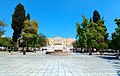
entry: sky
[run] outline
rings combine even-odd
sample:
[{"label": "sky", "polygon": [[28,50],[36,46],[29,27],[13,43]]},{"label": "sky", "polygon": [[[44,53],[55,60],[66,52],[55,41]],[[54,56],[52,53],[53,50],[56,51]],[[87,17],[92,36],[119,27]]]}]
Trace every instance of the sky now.
[{"label": "sky", "polygon": [[112,32],[113,33],[116,30],[113,30],[117,27],[114,21],[115,18],[120,18],[120,9],[119,11],[120,5],[120,0],[0,0],[0,20],[3,20],[8,26],[4,28],[6,31],[4,35],[7,37],[11,37],[13,33],[13,31],[11,27],[12,18],[12,14],[14,13],[15,8],[18,3],[20,3],[25,6],[24,7],[26,12],[26,14],[30,12],[31,20],[37,20],[39,24],[39,33],[41,33],[47,36],[48,37],[53,37],[58,36],[70,38],[75,38],[76,36],[76,22],[82,23],[82,15],[85,15],[88,19],[93,16],[94,9],[95,10],[96,10],[100,13],[101,17],[104,17],[106,28],[107,26],[107,31],[109,34],[110,37]]}]

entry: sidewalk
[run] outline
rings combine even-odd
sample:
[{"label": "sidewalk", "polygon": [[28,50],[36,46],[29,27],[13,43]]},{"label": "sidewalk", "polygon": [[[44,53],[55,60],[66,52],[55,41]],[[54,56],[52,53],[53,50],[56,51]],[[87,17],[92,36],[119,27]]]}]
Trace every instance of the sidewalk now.
[{"label": "sidewalk", "polygon": [[32,53],[26,53],[26,55],[22,55],[22,53],[15,53],[12,55],[6,52],[0,52],[0,76],[120,76],[120,61],[115,59],[110,59],[112,60],[107,59],[97,56],[92,56],[81,54],[72,53],[65,55],[46,55],[46,54],[42,52]]}]

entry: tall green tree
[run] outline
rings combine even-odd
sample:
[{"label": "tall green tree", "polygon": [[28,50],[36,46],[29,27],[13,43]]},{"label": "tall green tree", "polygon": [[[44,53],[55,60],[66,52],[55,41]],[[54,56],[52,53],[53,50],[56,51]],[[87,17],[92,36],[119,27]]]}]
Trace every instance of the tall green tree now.
[{"label": "tall green tree", "polygon": [[115,21],[115,24],[117,24],[117,28],[115,28],[115,32],[113,33],[112,34],[112,39],[111,44],[113,49],[118,50],[120,50],[120,19],[115,18],[117,19],[113,20]]},{"label": "tall green tree", "polygon": [[23,40],[26,42],[27,49],[26,49],[27,51],[29,46],[28,43],[34,36],[35,35],[38,33],[38,22],[34,20],[33,21],[27,20],[25,21],[24,22],[24,27],[22,33]]},{"label": "tall green tree", "polygon": [[[107,29],[104,23],[105,20],[102,18],[101,17],[98,11],[96,10],[94,10],[93,15],[93,22],[96,23],[98,28],[96,28],[98,32],[98,36],[99,34],[100,38],[98,38],[98,41],[100,46],[98,47],[102,46],[100,47],[102,48],[107,47],[108,42],[109,40],[108,41],[108,36]],[[101,38],[102,40],[100,40]],[[102,38],[103,38],[104,39],[102,39]],[[105,47],[103,47],[103,46],[104,46]]]},{"label": "tall green tree", "polygon": [[11,25],[13,30],[13,34],[12,38],[13,36],[13,41],[16,42],[17,42],[18,38],[21,37],[22,30],[23,28],[23,23],[24,25],[23,21],[24,22],[26,17],[25,14],[25,10],[23,5],[19,3],[15,8],[15,10],[12,16],[12,21]]},{"label": "tall green tree", "polygon": [[[88,36],[89,38],[88,42],[91,44],[89,44],[90,48],[96,48],[98,52],[99,50],[102,55],[103,48],[104,49],[106,49],[108,46],[108,44],[106,40],[108,33],[106,31],[105,25],[103,24],[103,20],[99,20],[97,23],[91,22],[90,21],[89,27],[89,31],[90,31],[88,35],[90,36]],[[100,51],[100,50],[101,50],[102,51]]]},{"label": "tall green tree", "polygon": [[78,23],[76,23],[76,27],[77,37],[77,44],[82,48],[87,48],[87,39],[88,35],[87,37],[88,33],[88,29],[87,29],[89,24],[88,19],[83,15],[82,14],[83,21],[81,25]]},{"label": "tall green tree", "polygon": [[28,13],[26,17],[26,20],[30,20],[30,14]]},{"label": "tall green tree", "polygon": [[93,15],[93,22],[96,23],[101,19],[99,12],[96,10],[94,10]]},{"label": "tall green tree", "polygon": [[105,26],[103,23],[103,20],[98,20],[97,24],[96,22],[95,24],[92,20],[88,21],[88,18],[84,16],[82,16],[83,18],[83,23],[82,21],[81,25],[78,23],[76,23],[76,29],[77,27],[76,33],[77,31],[77,37],[78,39],[77,40],[81,48],[87,48],[88,52],[89,50],[90,56],[92,54],[91,49],[95,48],[99,50],[102,49],[107,48],[107,44],[105,40],[105,37],[107,34]]},{"label": "tall green tree", "polygon": [[99,20],[97,23],[98,27],[97,29],[99,37],[98,37],[97,41],[99,45],[99,48],[97,49],[103,49],[108,47],[108,45],[107,41],[108,35],[107,30],[104,24],[103,25],[103,20]]},{"label": "tall green tree", "polygon": [[82,32],[81,34],[82,30],[82,29],[79,23],[77,21],[76,26],[76,30],[77,34],[76,37],[76,42],[73,43],[73,47],[77,48],[81,46],[82,49],[83,47],[82,43],[81,45],[82,41],[82,38],[80,39]]}]

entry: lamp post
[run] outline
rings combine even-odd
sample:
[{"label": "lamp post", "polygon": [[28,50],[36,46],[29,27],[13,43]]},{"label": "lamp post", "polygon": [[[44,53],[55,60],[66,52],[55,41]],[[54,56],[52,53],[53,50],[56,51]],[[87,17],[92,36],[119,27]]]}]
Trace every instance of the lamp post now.
[{"label": "lamp post", "polygon": [[66,38],[66,51],[67,49],[67,36]]}]

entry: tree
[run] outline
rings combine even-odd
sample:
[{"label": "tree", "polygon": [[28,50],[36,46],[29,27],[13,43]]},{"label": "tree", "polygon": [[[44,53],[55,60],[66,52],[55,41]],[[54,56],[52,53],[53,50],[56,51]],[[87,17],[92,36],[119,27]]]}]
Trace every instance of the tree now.
[{"label": "tree", "polygon": [[38,34],[34,34],[31,41],[32,41],[32,44],[34,47],[38,44],[39,40],[39,34],[37,33]]},{"label": "tree", "polygon": [[75,48],[79,48],[80,47],[78,41],[76,41],[72,43],[73,47]]},{"label": "tree", "polygon": [[88,52],[89,50],[89,55],[91,55],[92,54],[91,49],[95,48],[99,50],[100,49],[102,49],[107,48],[107,44],[105,40],[105,36],[106,37],[108,33],[106,31],[105,25],[103,24],[103,20],[98,20],[97,23],[94,23],[92,20],[88,21],[88,18],[83,15],[82,17],[83,19],[81,26],[79,23],[76,23],[76,29],[77,27],[76,33],[77,31],[77,37],[78,39],[77,40],[81,48],[87,48]]},{"label": "tree", "polygon": [[0,39],[1,37],[4,33],[5,32],[4,27],[5,26],[7,25],[2,21],[0,21]]},{"label": "tree", "polygon": [[117,28],[115,28],[115,32],[113,33],[112,34],[112,39],[111,44],[113,49],[118,50],[120,50],[120,19],[115,18],[117,19],[113,20],[115,21],[115,24],[117,24]]},{"label": "tree", "polygon": [[[108,40],[108,35],[106,26],[104,24],[105,20],[102,18],[101,20],[101,17],[98,11],[96,9],[93,13],[93,22],[97,24],[98,26],[97,27],[99,28],[96,28],[98,32],[97,32],[99,36],[98,41],[99,45],[99,49],[107,48],[108,46],[108,42],[107,44]],[[101,40],[100,41],[100,39],[101,39]]]},{"label": "tree", "polygon": [[30,14],[28,13],[26,17],[26,20],[30,20]]},{"label": "tree", "polygon": [[103,24],[103,20],[99,20],[97,23],[91,22],[89,24],[89,31],[88,38],[89,36],[88,40],[90,48],[93,48],[91,49],[96,48],[98,52],[99,50],[102,55],[102,52],[100,50],[104,51],[102,50],[108,47],[108,44],[106,40],[108,33],[106,31],[105,25]]},{"label": "tree", "polygon": [[89,30],[88,29],[89,22],[87,18],[83,15],[82,14],[83,21],[81,25],[81,29],[82,27],[81,32],[81,38],[80,39],[82,40],[79,40],[82,45],[82,47],[87,48],[87,39],[88,35],[87,37],[88,33]]},{"label": "tree", "polygon": [[27,20],[25,22],[24,20],[24,24],[23,28],[24,26],[22,33],[23,40],[26,42],[27,49],[26,49],[28,52],[28,47],[29,47],[28,43],[34,36],[35,35],[38,33],[38,22],[34,20],[33,21]]},{"label": "tree", "polygon": [[13,45],[11,45],[12,39],[11,38],[3,37],[1,38],[0,39],[0,46],[6,47],[11,46]]},{"label": "tree", "polygon": [[[72,44],[74,48],[77,48],[81,46],[82,47],[83,45],[81,43],[83,42],[81,42],[82,41],[82,39],[80,39],[80,36],[82,33],[81,33],[82,30],[80,24],[78,22],[76,23],[76,33],[78,34],[76,35],[76,41],[73,43]],[[81,44],[81,45],[80,44]]]},{"label": "tree", "polygon": [[[83,48],[87,48],[87,35],[88,29],[87,31],[88,25],[89,23],[87,18],[83,15],[82,14],[83,21],[81,25],[78,23],[76,23],[76,27],[77,31],[76,29],[77,35],[77,41],[79,42],[77,42],[80,47]],[[81,48],[81,50],[82,50],[82,49]]]},{"label": "tree", "polygon": [[[107,30],[106,26],[104,24],[105,21],[103,16],[102,19],[98,11],[96,10],[94,10],[93,15],[93,20],[91,20],[91,19],[90,17],[90,22],[93,21],[95,23],[99,25],[99,24],[97,23],[102,22],[100,23],[104,25],[102,28],[104,28],[104,31],[107,32]],[[104,37],[104,39],[107,43],[108,38],[107,40],[108,36],[108,32]],[[99,21],[100,22],[98,22],[98,21]]]},{"label": "tree", "polygon": [[39,34],[39,42],[38,40],[39,43],[38,44],[42,47],[47,46],[47,39],[45,35],[41,34]]},{"label": "tree", "polygon": [[96,23],[101,19],[99,12],[96,10],[94,10],[93,15],[93,22]]},{"label": "tree", "polygon": [[29,41],[28,44],[30,47],[38,48],[43,47],[47,45],[47,39],[45,35],[41,34],[36,33],[38,34],[33,34],[33,35]]},{"label": "tree", "polygon": [[12,38],[13,36],[13,41],[16,42],[17,42],[18,38],[22,37],[21,36],[22,31],[23,27],[23,22],[24,22],[26,17],[25,16],[25,10],[23,5],[19,3],[15,8],[15,10],[12,16],[12,21],[11,25],[14,32],[13,31],[13,35]]}]

